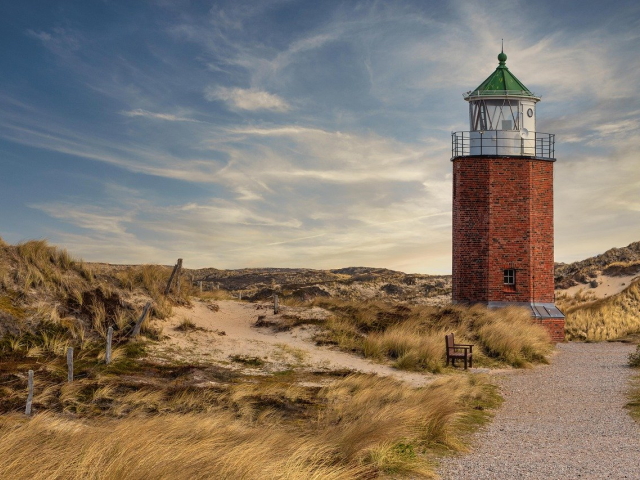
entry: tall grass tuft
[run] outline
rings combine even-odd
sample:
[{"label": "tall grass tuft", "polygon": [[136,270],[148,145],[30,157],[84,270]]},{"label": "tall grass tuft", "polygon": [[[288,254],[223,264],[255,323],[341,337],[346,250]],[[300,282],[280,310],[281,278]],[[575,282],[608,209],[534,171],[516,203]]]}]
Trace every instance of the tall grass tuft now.
[{"label": "tall grass tuft", "polygon": [[545,329],[534,323],[526,309],[511,308],[492,310],[479,306],[468,307],[462,306],[435,307],[395,305],[378,302],[358,302],[330,299],[316,299],[313,304],[326,308],[334,312],[335,316],[326,322],[327,331],[316,336],[319,343],[334,343],[346,350],[361,352],[364,356],[380,360],[391,360],[397,368],[409,370],[424,370],[438,373],[444,365],[444,334],[454,332],[458,343],[473,343],[478,345],[473,355],[476,364],[500,362],[520,368],[531,363],[544,363],[553,346]]},{"label": "tall grass tuft", "polygon": [[628,358],[629,366],[632,367],[636,368],[640,368],[640,345],[638,345],[635,352],[629,354]]},{"label": "tall grass tuft", "polygon": [[636,280],[620,293],[611,297],[598,300],[566,310],[566,335],[569,340],[594,341],[612,340],[636,333],[640,333],[640,284],[640,280]]},{"label": "tall grass tuft", "polygon": [[489,314],[479,327],[477,335],[487,355],[501,359],[516,367],[523,367],[530,363],[546,363],[546,357],[551,351],[550,338],[547,331],[532,322],[529,312],[523,309],[512,307],[490,312]]},{"label": "tall grass tuft", "polygon": [[[416,389],[392,379],[360,374],[338,380],[320,389],[266,380],[256,383],[235,383],[222,387],[177,390],[175,383],[162,391],[149,386],[126,389],[109,376],[44,387],[36,393],[35,406],[59,401],[64,411],[91,416],[83,420],[41,412],[30,419],[15,415],[0,416],[0,471],[11,478],[128,479],[141,478],[350,479],[406,476],[410,478],[434,476],[429,459],[435,452],[464,450],[463,436],[471,424],[479,424],[478,413],[496,405],[497,399],[482,378],[461,376],[443,378],[424,388]],[[121,416],[117,420],[93,413],[108,408],[111,416]]]}]

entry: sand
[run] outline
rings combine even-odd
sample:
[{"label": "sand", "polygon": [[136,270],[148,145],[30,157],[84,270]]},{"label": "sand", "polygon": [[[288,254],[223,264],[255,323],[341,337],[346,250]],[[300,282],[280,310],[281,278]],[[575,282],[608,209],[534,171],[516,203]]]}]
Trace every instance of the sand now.
[{"label": "sand", "polygon": [[603,298],[612,296],[622,291],[629,286],[632,281],[640,277],[640,275],[616,276],[608,276],[599,274],[596,279],[599,283],[597,287],[593,288],[588,284],[579,284],[566,289],[556,290],[557,293],[563,293],[569,296],[573,296],[581,291],[585,294],[589,293],[594,295],[597,298]]},{"label": "sand", "polygon": [[[283,315],[302,314],[317,318],[326,318],[330,313],[320,308],[306,309],[282,306],[278,315],[274,315],[272,307],[266,304],[254,304],[228,300],[213,302],[219,307],[219,311],[212,311],[210,302],[194,301],[192,307],[174,307],[172,317],[161,322],[164,339],[155,347],[154,354],[160,359],[165,358],[173,361],[222,363],[232,368],[250,372],[254,374],[265,374],[292,369],[321,370],[349,370],[393,377],[414,386],[423,386],[435,378],[434,374],[408,372],[395,369],[387,364],[376,363],[361,356],[340,351],[333,347],[316,345],[312,338],[320,327],[309,325],[299,326],[287,331],[276,332],[272,327],[254,327],[259,316],[265,316],[265,320],[277,322]],[[200,329],[186,332],[175,329],[186,317]],[[265,364],[254,368],[237,358],[259,359]]]}]

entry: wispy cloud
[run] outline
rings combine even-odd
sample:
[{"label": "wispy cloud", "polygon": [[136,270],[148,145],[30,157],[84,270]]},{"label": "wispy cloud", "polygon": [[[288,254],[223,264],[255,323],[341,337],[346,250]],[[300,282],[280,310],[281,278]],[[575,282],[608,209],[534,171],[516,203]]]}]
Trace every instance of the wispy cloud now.
[{"label": "wispy cloud", "polygon": [[131,223],[133,220],[133,213],[122,211],[116,212],[112,209],[105,210],[99,207],[93,206],[80,207],[69,203],[53,203],[51,204],[28,204],[28,206],[46,213],[52,217],[66,221],[73,225],[93,232],[114,234],[115,235],[126,233],[125,223]]},{"label": "wispy cloud", "polygon": [[163,120],[175,122],[192,122],[199,123],[199,121],[194,119],[176,115],[172,114],[150,112],[146,110],[140,109],[135,109],[133,110],[120,112],[122,115],[130,117],[143,117],[147,118]]},{"label": "wispy cloud", "polygon": [[233,108],[252,111],[257,110],[270,110],[280,112],[285,112],[291,109],[290,105],[282,98],[274,94],[264,91],[253,89],[230,88],[218,86],[210,86],[205,89],[205,98],[210,101],[219,100],[223,101]]}]

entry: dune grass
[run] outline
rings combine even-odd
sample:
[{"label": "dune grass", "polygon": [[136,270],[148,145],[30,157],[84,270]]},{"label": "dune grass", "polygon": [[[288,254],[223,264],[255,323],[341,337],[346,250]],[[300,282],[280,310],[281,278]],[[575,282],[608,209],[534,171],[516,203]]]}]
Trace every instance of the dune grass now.
[{"label": "dune grass", "polygon": [[190,283],[183,277],[180,289],[167,296],[163,294],[171,269],[167,267],[152,265],[114,267],[98,264],[90,267],[80,260],[73,258],[66,250],[51,246],[44,240],[32,240],[13,246],[0,241],[0,356],[23,354],[51,357],[70,345],[82,350],[86,343],[101,341],[105,338],[109,326],[113,327],[115,343],[122,342],[131,331],[146,302],[152,301],[151,313],[142,328],[142,333],[155,339],[160,331],[152,325],[152,319],[165,318],[170,315],[172,304],[188,304],[192,288]]},{"label": "dune grass", "polygon": [[548,334],[544,328],[533,323],[528,312],[524,309],[510,308],[491,310],[481,306],[466,307],[462,306],[432,307],[415,305],[411,306],[374,302],[357,302],[333,299],[316,299],[313,304],[331,310],[335,315],[326,321],[327,330],[317,336],[317,342],[335,344],[348,351],[358,352],[369,358],[384,360],[392,360],[397,368],[409,370],[424,370],[436,373],[442,370],[444,363],[444,334],[454,332],[458,343],[472,343],[478,345],[474,351],[474,361],[480,365],[491,365],[500,363],[521,367],[534,363],[544,363],[552,348]]},{"label": "dune grass", "polygon": [[[630,388],[628,395],[629,402],[627,403],[627,407],[631,416],[640,423],[640,371],[630,380]],[[638,345],[636,351],[629,355],[629,365],[633,368],[640,369],[640,345]]]},{"label": "dune grass", "polygon": [[614,296],[597,300],[570,308],[565,311],[566,319],[565,331],[568,340],[591,341],[597,341],[614,340],[631,334],[640,333],[640,280],[636,280],[628,286],[625,290]]},{"label": "dune grass", "polygon": [[640,368],[640,345],[638,345],[635,352],[629,354],[629,365],[634,368]]},{"label": "dune grass", "polygon": [[[109,414],[91,415],[84,419],[47,412],[38,413],[32,418],[11,414],[0,417],[0,470],[12,478],[50,479],[121,478],[170,478],[174,479],[215,478],[351,479],[384,477],[433,477],[432,461],[436,452],[465,450],[464,433],[488,418],[487,409],[498,405],[498,397],[482,378],[467,376],[445,377],[424,388],[415,389],[391,379],[359,374],[337,380],[323,388],[307,387],[271,379],[252,383],[228,383],[227,388],[215,387],[186,390],[178,394],[148,387],[126,394],[132,410],[119,407]],[[69,404],[75,401],[88,405],[107,404],[119,396],[117,386],[106,383],[91,392],[74,382],[58,394]],[[166,414],[149,415],[141,406],[150,404]],[[111,417],[124,413],[126,417],[115,420]],[[50,392],[40,392],[40,396],[55,396]]]}]

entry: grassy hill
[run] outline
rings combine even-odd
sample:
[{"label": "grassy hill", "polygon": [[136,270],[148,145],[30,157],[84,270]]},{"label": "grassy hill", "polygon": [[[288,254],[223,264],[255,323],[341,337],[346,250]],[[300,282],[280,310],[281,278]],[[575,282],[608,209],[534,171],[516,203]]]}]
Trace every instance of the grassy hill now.
[{"label": "grassy hill", "polygon": [[568,288],[575,285],[582,284],[587,284],[592,280],[600,273],[611,276],[630,275],[640,273],[640,242],[635,242],[625,247],[610,249],[603,253],[587,259],[568,264],[560,263],[555,264],[555,278],[556,288]]},{"label": "grassy hill", "polygon": [[613,296],[584,303],[565,309],[566,325],[565,329],[567,338],[571,340],[584,340],[591,341],[614,340],[640,333],[640,279],[633,282],[623,291]]},{"label": "grassy hill", "polygon": [[[197,272],[183,271],[180,293],[162,294],[172,269],[161,266],[118,266],[85,263],[40,240],[13,245],[0,242],[0,471],[12,478],[186,478],[223,476],[227,478],[427,478],[432,475],[432,460],[447,451],[464,451],[466,434],[487,420],[500,399],[486,377],[448,368],[425,387],[417,388],[390,378],[340,371],[295,368],[275,374],[232,368],[231,362],[213,363],[205,357],[193,364],[150,356],[150,349],[163,341],[158,326],[177,304],[223,298],[236,293],[232,287],[199,293]],[[265,282],[252,271],[226,273],[209,269],[201,278],[222,283],[225,275],[243,291],[277,287],[286,302],[308,305],[311,301],[333,312],[330,320],[321,325],[317,341],[402,368],[426,372],[443,370],[443,332],[455,331],[459,338],[477,342],[477,361],[487,366],[523,365],[544,360],[551,347],[543,329],[505,316],[484,310],[404,304],[396,299],[441,279],[374,269],[358,268],[312,274],[326,283],[316,286],[323,291],[347,294],[334,299],[324,295],[298,296],[295,291],[313,286],[300,275],[291,282],[292,271],[264,271],[276,278]],[[131,329],[146,302],[152,302],[151,319],[145,324],[140,338],[131,338]],[[24,416],[28,369],[35,371],[33,417]],[[115,330],[113,362],[105,364],[104,339],[108,326]],[[66,382],[66,348],[74,347],[74,382]],[[381,292],[382,298],[364,300],[367,292]],[[402,293],[389,286],[397,284],[407,288]]]},{"label": "grassy hill", "polygon": [[[593,341],[614,340],[640,334],[640,242],[635,242],[625,247],[611,249],[602,254],[580,261],[569,264],[556,264],[556,287],[566,288],[583,284],[585,288],[571,296],[561,293],[556,295],[556,303],[566,315],[566,338],[570,340]],[[627,283],[620,292],[600,299],[590,285],[595,285],[613,277],[624,277]],[[632,281],[626,280],[628,276]]]}]

